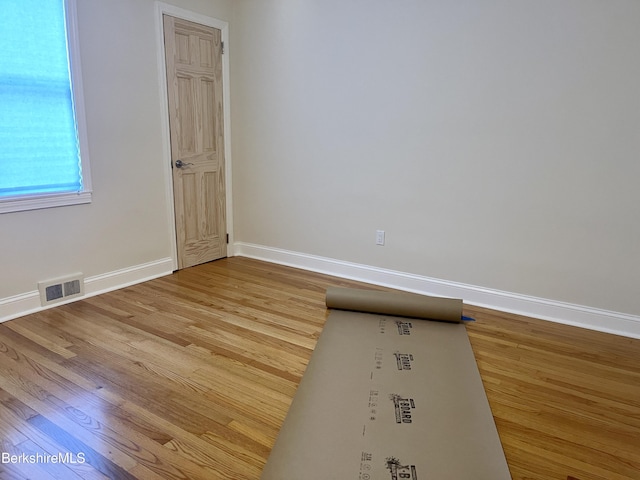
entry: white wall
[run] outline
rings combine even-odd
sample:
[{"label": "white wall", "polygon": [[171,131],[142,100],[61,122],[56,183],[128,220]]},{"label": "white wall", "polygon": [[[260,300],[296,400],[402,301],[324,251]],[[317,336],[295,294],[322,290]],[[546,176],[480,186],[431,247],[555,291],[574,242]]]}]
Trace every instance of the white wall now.
[{"label": "white wall", "polygon": [[[236,242],[264,246],[633,315],[640,315],[640,223],[639,219],[640,85],[640,4],[634,1],[564,0],[481,1],[377,0],[174,0],[177,6],[230,22],[234,235]],[[79,271],[94,278],[171,257],[170,218],[165,196],[162,127],[158,79],[154,4],[152,0],[77,0],[94,192],[93,204],[0,215],[0,318],[4,300],[35,292],[37,281]],[[374,246],[374,231],[387,230],[387,245]]]},{"label": "white wall", "polygon": [[[621,0],[522,0],[391,1],[387,0],[244,0],[236,2],[232,39],[232,105],[235,237],[238,241],[634,315],[640,315],[640,160],[640,2]],[[374,246],[374,231],[379,228],[387,231],[387,245]]]},{"label": "white wall", "polygon": [[[38,281],[78,272],[93,277],[158,261],[171,257],[170,222],[165,192],[165,170],[167,166],[163,160],[162,115],[157,61],[156,12],[153,0],[78,0],[78,17],[90,156],[94,191],[92,204],[0,215],[0,300],[36,291]],[[231,19],[231,0],[179,0],[174,2],[178,6],[224,20]]]}]

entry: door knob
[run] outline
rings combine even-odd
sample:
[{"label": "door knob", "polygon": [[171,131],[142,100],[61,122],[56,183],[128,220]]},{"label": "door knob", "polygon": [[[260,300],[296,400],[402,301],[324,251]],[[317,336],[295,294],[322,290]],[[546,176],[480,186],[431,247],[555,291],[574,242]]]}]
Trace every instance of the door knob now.
[{"label": "door knob", "polygon": [[191,163],[186,163],[181,160],[177,160],[176,159],[175,164],[177,168],[181,168],[185,166],[194,165]]}]

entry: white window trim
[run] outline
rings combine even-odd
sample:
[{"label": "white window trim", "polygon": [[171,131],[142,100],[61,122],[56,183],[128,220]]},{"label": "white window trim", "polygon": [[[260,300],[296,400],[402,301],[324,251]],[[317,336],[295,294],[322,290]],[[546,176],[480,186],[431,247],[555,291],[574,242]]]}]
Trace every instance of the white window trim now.
[{"label": "white window trim", "polygon": [[92,199],[91,174],[90,169],[85,110],[84,105],[84,96],[82,82],[78,28],[76,9],[76,0],[65,0],[65,9],[70,70],[74,108],[77,127],[82,173],[83,191],[75,192],[67,192],[56,194],[41,194],[17,196],[0,199],[0,214],[5,213],[90,203]]}]

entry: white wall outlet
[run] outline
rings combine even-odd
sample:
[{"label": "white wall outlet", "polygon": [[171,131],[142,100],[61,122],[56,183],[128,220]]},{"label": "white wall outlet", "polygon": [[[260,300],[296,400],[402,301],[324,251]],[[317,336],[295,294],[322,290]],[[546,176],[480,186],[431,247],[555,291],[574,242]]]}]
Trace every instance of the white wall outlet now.
[{"label": "white wall outlet", "polygon": [[376,245],[381,245],[381,246],[385,244],[385,231],[383,230],[377,230],[376,233]]}]

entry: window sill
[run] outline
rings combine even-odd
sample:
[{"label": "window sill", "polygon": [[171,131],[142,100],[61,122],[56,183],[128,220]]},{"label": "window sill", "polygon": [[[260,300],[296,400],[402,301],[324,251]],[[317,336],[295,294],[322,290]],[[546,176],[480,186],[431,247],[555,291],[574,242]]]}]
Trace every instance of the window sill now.
[{"label": "window sill", "polygon": [[49,208],[63,206],[83,204],[91,203],[92,197],[92,192],[88,191],[77,192],[53,194],[35,195],[31,195],[19,197],[5,198],[0,198],[0,214],[23,211]]}]

